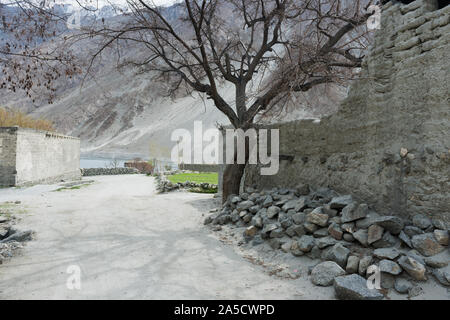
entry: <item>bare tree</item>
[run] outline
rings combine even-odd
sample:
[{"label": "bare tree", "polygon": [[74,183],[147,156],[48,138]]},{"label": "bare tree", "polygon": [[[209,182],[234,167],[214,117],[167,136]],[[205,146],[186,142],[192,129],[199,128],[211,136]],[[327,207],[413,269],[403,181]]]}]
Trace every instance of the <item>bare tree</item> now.
[{"label": "bare tree", "polygon": [[[86,71],[88,73],[105,50],[116,49],[121,65],[130,64],[137,67],[142,71],[163,78],[169,85],[168,94],[173,94],[182,89],[202,94],[213,101],[216,108],[225,114],[235,128],[247,129],[253,126],[258,116],[284,101],[297,92],[304,92],[316,86],[344,82],[352,77],[352,70],[361,66],[362,55],[368,42],[365,22],[371,14],[366,11],[372,0],[188,0],[169,8],[158,7],[150,0],[127,0],[130,11],[124,14],[126,18],[111,23],[100,21],[66,37],[66,45],[89,38],[98,43],[98,48],[92,55]],[[224,199],[231,194],[237,194],[245,165],[235,164],[226,166],[223,182]],[[235,99],[229,102],[221,95],[221,88],[226,82],[235,88]],[[141,48],[136,56],[122,54],[131,45]]]}]

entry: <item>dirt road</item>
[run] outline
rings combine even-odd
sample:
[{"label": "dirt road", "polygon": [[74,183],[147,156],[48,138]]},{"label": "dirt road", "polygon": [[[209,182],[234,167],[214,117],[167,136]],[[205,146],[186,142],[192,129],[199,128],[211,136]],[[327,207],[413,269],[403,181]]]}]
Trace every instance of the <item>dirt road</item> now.
[{"label": "dirt road", "polygon": [[[324,288],[313,288],[307,279],[292,280],[277,278],[263,272],[262,268],[244,259],[232,247],[221,242],[203,225],[202,213],[208,212],[212,196],[180,192],[162,195],[155,194],[153,178],[137,175],[94,178],[95,182],[84,188],[55,191],[59,186],[37,186],[29,188],[0,190],[0,202],[19,200],[26,213],[20,213],[19,229],[33,229],[36,233],[36,239],[27,243],[21,254],[0,266],[0,299],[275,299],[332,298],[332,291]],[[77,267],[81,272],[81,289],[68,290],[67,279],[76,274]],[[68,268],[76,272],[72,274],[67,273]]]}]

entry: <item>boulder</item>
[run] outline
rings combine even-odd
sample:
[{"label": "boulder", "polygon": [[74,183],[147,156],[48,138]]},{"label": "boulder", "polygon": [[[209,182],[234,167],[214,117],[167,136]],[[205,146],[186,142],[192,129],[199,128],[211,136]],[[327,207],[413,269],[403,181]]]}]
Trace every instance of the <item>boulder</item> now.
[{"label": "boulder", "polygon": [[306,252],[310,252],[312,248],[313,248],[315,244],[315,240],[312,236],[304,235],[298,241],[298,246],[300,250],[306,253]]},{"label": "boulder", "polygon": [[343,268],[345,268],[347,263],[347,259],[350,253],[350,250],[342,245],[341,243],[337,243],[332,247],[327,249],[327,250],[324,255],[325,259],[326,260],[330,260],[335,262],[341,266]]},{"label": "boulder", "polygon": [[259,216],[254,216],[251,221],[251,224],[256,227],[258,228],[262,228],[263,226],[263,219]]},{"label": "boulder", "polygon": [[404,228],[404,224],[402,220],[398,217],[394,216],[383,216],[379,218],[378,218],[376,222],[376,224],[382,227],[389,232],[394,235],[398,235],[402,230]]},{"label": "boulder", "polygon": [[291,247],[290,252],[295,256],[301,256],[305,254],[305,252],[301,250],[300,249],[298,241],[293,241]]},{"label": "boulder", "polygon": [[337,240],[341,240],[343,236],[343,232],[341,228],[338,224],[332,223],[328,228],[328,232],[333,238]]},{"label": "boulder", "polygon": [[320,263],[313,268],[311,272],[311,279],[312,283],[318,286],[331,286],[333,283],[335,278],[346,274],[345,270],[342,269],[339,265],[332,261],[326,261],[321,263]]},{"label": "boulder", "polygon": [[368,289],[367,283],[366,279],[356,274],[351,274],[353,275],[342,276],[335,278],[334,285],[335,293],[337,298],[341,300],[381,300],[384,296],[375,289]]},{"label": "boulder", "polygon": [[412,237],[416,235],[422,234],[426,233],[423,230],[417,227],[413,226],[405,226],[403,231],[410,237]]},{"label": "boulder", "polygon": [[264,208],[268,208],[273,205],[273,200],[271,196],[269,195],[265,197],[263,202],[262,205]]},{"label": "boulder", "polygon": [[399,242],[397,238],[391,235],[389,231],[385,231],[381,239],[371,244],[375,248],[383,248],[392,247],[396,245]]},{"label": "boulder", "polygon": [[398,275],[402,272],[402,268],[395,262],[390,260],[384,259],[379,262],[379,268],[381,272],[386,273],[393,275]]},{"label": "boulder", "polygon": [[425,264],[433,268],[442,268],[448,266],[450,261],[449,254],[449,253],[444,251],[444,252],[438,254],[430,257],[425,257],[424,260]]},{"label": "boulder", "polygon": [[426,229],[432,225],[432,223],[431,219],[422,214],[418,214],[414,216],[412,220],[414,226],[415,226],[421,229]]},{"label": "boulder", "polygon": [[324,237],[316,240],[316,242],[317,246],[321,249],[323,249],[327,247],[335,245],[337,242],[338,241],[333,238],[328,236],[329,237]]},{"label": "boulder", "polygon": [[313,235],[316,239],[317,238],[327,237],[328,235],[328,229],[326,228],[322,228],[317,230],[313,233]]},{"label": "boulder", "polygon": [[269,233],[274,230],[278,229],[279,226],[277,224],[273,223],[274,224],[269,224],[265,225],[263,229],[262,228],[262,233],[265,234]]},{"label": "boulder", "polygon": [[434,236],[437,241],[440,245],[447,246],[448,246],[449,242],[449,232],[446,230],[441,230],[437,229],[435,230],[434,231]]},{"label": "boulder", "polygon": [[341,219],[343,223],[345,223],[355,221],[366,217],[368,212],[368,205],[366,204],[361,204],[357,205],[356,203],[352,203],[343,208],[342,213]]},{"label": "boulder", "polygon": [[367,247],[368,245],[368,231],[365,229],[361,229],[353,233],[353,236],[362,246]]},{"label": "boulder", "polygon": [[398,237],[399,237],[400,240],[404,243],[410,248],[413,248],[410,237],[403,231],[401,231]]},{"label": "boulder", "polygon": [[353,222],[349,222],[351,223],[345,223],[341,225],[342,230],[348,233],[352,233],[351,234],[356,231],[355,227],[355,223]]},{"label": "boulder", "polygon": [[292,241],[288,241],[284,243],[281,246],[281,248],[284,252],[289,253],[291,250],[292,245]]},{"label": "boulder", "polygon": [[381,226],[374,224],[375,225],[371,225],[368,229],[368,237],[367,241],[369,245],[370,245],[375,242],[380,240],[382,238],[384,230]]},{"label": "boulder", "polygon": [[450,286],[450,268],[448,267],[444,268],[438,269],[433,269],[432,272],[433,275],[439,283],[445,286]]},{"label": "boulder", "polygon": [[280,211],[280,208],[276,206],[272,206],[267,209],[267,217],[270,219],[274,218]]},{"label": "boulder", "polygon": [[313,234],[318,228],[319,227],[315,224],[307,222],[306,221],[303,225],[305,229],[308,233]]},{"label": "boulder", "polygon": [[397,277],[395,282],[394,287],[397,292],[401,294],[407,294],[409,291],[413,286],[409,281],[403,278],[401,278]]},{"label": "boulder", "polygon": [[349,256],[348,260],[347,261],[346,272],[350,274],[359,272],[358,271],[359,263],[360,260],[359,257],[355,256]]},{"label": "boulder", "polygon": [[425,265],[424,265],[417,260],[410,256],[402,256],[398,261],[399,265],[412,277],[417,280],[422,281],[426,281],[427,279],[426,274],[426,270]]},{"label": "boulder", "polygon": [[294,222],[294,223],[299,225],[304,223],[306,220],[306,214],[302,212],[300,212],[293,215],[292,214],[292,218]]},{"label": "boulder", "polygon": [[351,195],[345,195],[343,196],[333,197],[330,203],[329,204],[331,209],[342,209],[346,206],[352,203],[353,203],[353,199]]},{"label": "boulder", "polygon": [[354,240],[354,239],[353,235],[349,233],[345,233],[343,236],[343,240],[347,241],[348,242],[353,242]]},{"label": "boulder", "polygon": [[417,250],[423,255],[429,257],[427,256],[432,256],[437,254],[443,251],[446,248],[441,245],[438,242],[435,238],[433,233],[427,233],[419,235],[413,236],[411,240],[413,247]]},{"label": "boulder", "polygon": [[400,253],[397,249],[393,248],[382,248],[378,249],[375,249],[373,253],[375,257],[382,259],[388,259],[393,260],[399,256],[400,254]]},{"label": "boulder", "polygon": [[278,228],[276,229],[271,231],[270,234],[270,238],[280,238],[284,236],[284,230],[282,228]]},{"label": "boulder", "polygon": [[373,260],[371,256],[364,256],[364,257],[360,259],[358,270],[358,273],[363,276],[365,276],[368,268],[371,265],[372,261]]},{"label": "boulder", "polygon": [[10,229],[10,234],[4,239],[0,241],[0,243],[6,243],[14,241],[21,242],[28,241],[32,240],[32,236],[34,232],[32,230],[20,231],[16,231],[12,229]]},{"label": "boulder", "polygon": [[250,201],[243,201],[239,203],[236,208],[238,211],[239,212],[246,210],[247,210],[251,207],[255,205],[254,202]]},{"label": "boulder", "polygon": [[319,226],[323,227],[327,226],[328,218],[329,218],[328,215],[324,214],[321,207],[317,207],[319,208],[314,209],[311,213],[307,214],[306,219],[307,222],[312,223]]},{"label": "boulder", "polygon": [[321,255],[321,251],[316,244],[307,255],[309,258],[314,260],[315,259],[320,259]]}]

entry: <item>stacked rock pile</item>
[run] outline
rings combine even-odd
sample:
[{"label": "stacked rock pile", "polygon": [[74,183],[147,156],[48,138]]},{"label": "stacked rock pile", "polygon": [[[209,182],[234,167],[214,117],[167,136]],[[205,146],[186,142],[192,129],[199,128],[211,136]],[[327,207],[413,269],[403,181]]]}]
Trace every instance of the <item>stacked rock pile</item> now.
[{"label": "stacked rock pile", "polygon": [[425,215],[416,215],[410,221],[397,216],[380,215],[371,209],[367,204],[356,201],[351,195],[340,195],[326,187],[313,191],[306,185],[302,185],[295,189],[282,189],[276,188],[269,191],[257,191],[250,188],[246,193],[230,196],[224,204],[222,210],[206,219],[205,224],[221,225],[230,224],[245,228],[244,239],[251,244],[257,245],[266,241],[275,250],[282,250],[295,256],[305,256],[322,261],[311,270],[311,279],[314,284],[321,286],[335,286],[337,297],[353,299],[357,298],[376,299],[384,297],[377,291],[367,290],[366,279],[369,275],[368,268],[375,265],[381,276],[381,287],[388,289],[394,288],[400,293],[412,294],[417,291],[415,281],[426,281],[431,274],[443,286],[450,286],[449,253],[449,228],[442,220],[429,218]]}]

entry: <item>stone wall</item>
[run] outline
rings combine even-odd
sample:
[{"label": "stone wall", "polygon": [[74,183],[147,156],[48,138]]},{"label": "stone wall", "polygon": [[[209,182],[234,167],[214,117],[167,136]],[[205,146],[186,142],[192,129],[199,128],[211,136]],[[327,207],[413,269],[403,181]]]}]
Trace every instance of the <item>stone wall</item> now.
[{"label": "stone wall", "polygon": [[350,193],[369,203],[381,213],[405,216],[421,213],[441,218],[450,223],[450,58],[450,5],[437,11],[437,1],[420,0],[407,5],[391,2],[383,7],[381,29],[376,32],[374,44],[365,58],[360,80],[352,84],[348,96],[341,106],[338,112],[319,121],[307,120],[278,124],[271,127],[280,129],[280,154],[295,156],[294,161],[281,161],[279,174],[272,176],[260,176],[258,166],[250,166],[246,171],[245,185],[263,188],[278,186],[292,187],[300,183],[309,183],[312,187],[328,186],[342,193]]},{"label": "stone wall", "polygon": [[119,175],[134,174],[138,174],[139,170],[135,168],[125,167],[127,168],[91,168],[81,169],[82,176],[92,176],[111,175]]},{"label": "stone wall", "polygon": [[76,138],[49,132],[15,127],[9,128],[0,128],[0,186],[18,186],[29,185],[39,183],[47,183],[71,179],[80,179],[81,176],[79,167],[80,161],[80,141]]}]

